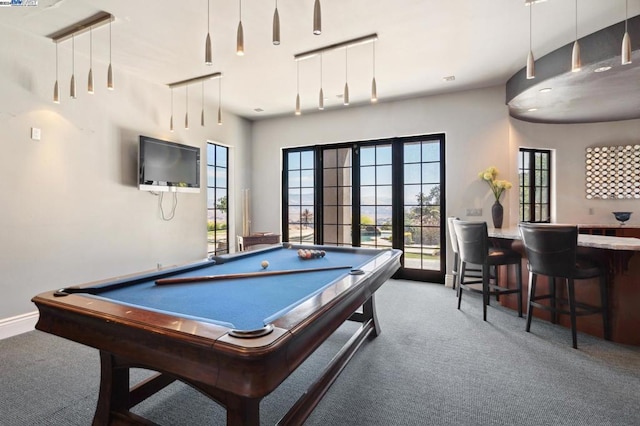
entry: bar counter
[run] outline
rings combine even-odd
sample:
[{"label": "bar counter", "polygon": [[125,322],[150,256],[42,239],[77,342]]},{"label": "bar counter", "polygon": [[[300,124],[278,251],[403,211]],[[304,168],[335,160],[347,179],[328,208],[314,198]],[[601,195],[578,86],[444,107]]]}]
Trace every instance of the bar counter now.
[{"label": "bar counter", "polygon": [[[584,234],[579,234],[578,238],[579,254],[591,257],[608,268],[608,288],[611,330],[611,340],[619,343],[640,346],[640,238]],[[523,307],[527,307],[528,280],[527,260],[518,227],[511,228],[497,229],[489,228],[489,237],[495,246],[512,248],[523,255],[522,269],[523,285]],[[597,279],[576,281],[576,299],[594,305],[600,305]],[[601,316],[597,314],[577,318],[577,331],[603,337]],[[501,304],[516,310],[517,295],[510,295],[501,299]],[[515,287],[515,274],[510,271],[509,275],[501,273],[501,281],[506,280],[509,287]],[[540,277],[538,281],[538,292],[542,293],[548,290],[546,277]],[[550,321],[550,313],[536,309],[535,316],[547,321]],[[560,281],[557,285],[557,290],[562,297],[566,297],[566,286]],[[559,324],[570,328],[568,316],[560,315]],[[535,324],[531,330],[535,335]]]}]

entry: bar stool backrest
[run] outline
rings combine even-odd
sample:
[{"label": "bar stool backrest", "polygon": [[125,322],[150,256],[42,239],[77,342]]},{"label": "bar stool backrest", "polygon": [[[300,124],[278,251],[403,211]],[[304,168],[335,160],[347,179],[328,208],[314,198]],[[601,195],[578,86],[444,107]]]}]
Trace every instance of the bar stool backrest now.
[{"label": "bar stool backrest", "polygon": [[454,220],[454,225],[460,252],[460,257],[463,262],[480,265],[486,264],[487,260],[489,248],[488,239],[488,231],[486,222],[472,222],[468,221]]},{"label": "bar stool backrest", "polygon": [[578,230],[576,226],[528,224],[522,223],[519,226],[528,261],[529,269],[532,273],[555,277],[571,278],[575,274]]},{"label": "bar stool backrest", "polygon": [[453,252],[459,254],[459,248],[458,244],[457,237],[454,226],[454,220],[455,220],[459,219],[456,217],[448,217],[448,228],[449,236],[452,247]]}]

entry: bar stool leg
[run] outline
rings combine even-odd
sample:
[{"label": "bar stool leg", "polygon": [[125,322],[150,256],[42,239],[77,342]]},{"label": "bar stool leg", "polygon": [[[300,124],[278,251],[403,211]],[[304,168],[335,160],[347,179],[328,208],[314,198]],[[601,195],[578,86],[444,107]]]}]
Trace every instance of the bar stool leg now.
[{"label": "bar stool leg", "polygon": [[607,283],[607,279],[606,272],[603,272],[600,276],[601,301],[601,305],[603,321],[603,333],[605,340],[611,340],[611,332],[609,320],[608,294]]},{"label": "bar stool leg", "polygon": [[549,283],[550,305],[552,310],[551,313],[551,321],[553,324],[557,324],[558,318],[558,314],[556,304],[557,295],[556,292],[556,277],[548,277]]},{"label": "bar stool leg", "polygon": [[535,298],[535,290],[537,278],[537,275],[532,272],[529,272],[529,285],[528,292],[527,313],[526,332],[530,332],[531,321],[533,316],[533,310],[532,299]]},{"label": "bar stool leg", "polygon": [[453,288],[455,291],[456,287],[456,283],[458,279],[459,267],[459,257],[458,253],[454,253],[454,264],[452,269],[453,281]]},{"label": "bar stool leg", "polygon": [[569,303],[570,313],[571,327],[573,346],[574,349],[577,349],[577,342],[576,319],[575,292],[574,291],[574,280],[568,277],[567,282],[567,286]]},{"label": "bar stool leg", "polygon": [[489,282],[490,278],[489,269],[489,265],[482,265],[482,275],[483,297],[483,320],[486,321],[487,319],[487,307],[489,304],[490,295],[489,292]]},{"label": "bar stool leg", "polygon": [[[460,310],[461,305],[462,291],[462,281],[461,279],[457,289],[458,303],[457,309]],[[466,266],[466,262],[461,261],[460,264],[460,276],[463,277],[465,273]]]},{"label": "bar stool leg", "polygon": [[522,264],[518,263],[513,265],[516,269],[516,275],[517,287],[519,291],[520,292],[516,293],[518,300],[517,298],[518,310],[518,316],[521,317],[523,316],[522,297],[522,276],[521,265]]}]

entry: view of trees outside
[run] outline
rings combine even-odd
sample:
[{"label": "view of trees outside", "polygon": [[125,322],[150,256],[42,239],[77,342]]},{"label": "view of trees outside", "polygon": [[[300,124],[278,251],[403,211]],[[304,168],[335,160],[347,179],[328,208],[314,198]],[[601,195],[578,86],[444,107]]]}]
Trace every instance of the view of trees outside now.
[{"label": "view of trees outside", "polygon": [[314,150],[310,150],[287,152],[287,185],[288,207],[288,228],[289,242],[298,243],[313,243],[315,235],[314,208],[315,185],[314,178]]},{"label": "view of trees outside", "polygon": [[217,144],[207,143],[207,232],[208,252],[211,254],[223,254],[228,253],[228,180],[228,148]]},{"label": "view of trees outside", "polygon": [[[395,142],[366,144],[355,146],[326,147],[321,150],[322,162],[322,225],[324,244],[335,245],[352,245],[353,232],[360,232],[360,245],[364,247],[386,248],[393,245],[393,223],[403,223],[398,232],[403,234],[400,238],[404,254],[404,268],[434,271],[441,271],[441,149],[442,137],[438,137],[421,140],[403,141],[397,148],[403,150],[402,177],[402,217],[394,218],[393,154]],[[287,214],[289,241],[302,243],[314,241],[317,220],[314,216],[314,148],[289,150],[285,153],[287,165]],[[360,223],[352,223],[352,202],[360,212]],[[359,183],[358,200],[352,200],[354,179]],[[352,157],[356,158],[359,165],[358,169],[352,169]]]},{"label": "view of trees outside", "polygon": [[550,210],[551,188],[550,179],[551,157],[551,151],[547,150],[520,148],[519,157],[519,213],[520,221],[527,222],[550,222]]},{"label": "view of trees outside", "polygon": [[360,148],[360,231],[361,247],[372,247],[387,248],[392,246],[392,171],[392,144],[379,144],[372,146],[364,146]]},{"label": "view of trees outside", "polygon": [[405,268],[438,270],[440,266],[440,229],[441,225],[440,172],[440,146],[439,141],[427,141],[423,142],[405,143],[404,149],[404,236]]}]

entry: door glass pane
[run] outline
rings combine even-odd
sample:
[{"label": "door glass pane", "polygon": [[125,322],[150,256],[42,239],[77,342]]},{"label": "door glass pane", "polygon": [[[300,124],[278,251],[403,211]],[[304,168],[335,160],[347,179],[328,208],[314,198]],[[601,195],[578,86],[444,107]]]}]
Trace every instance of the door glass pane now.
[{"label": "door glass pane", "polygon": [[[441,254],[441,209],[440,186],[441,182],[440,147],[440,140],[435,141],[426,141],[417,145],[413,143],[405,143],[404,148],[404,203],[403,207],[405,224],[403,237],[404,267],[410,269],[440,271],[442,263]],[[417,165],[416,158],[420,160]],[[419,146],[419,152],[416,151]]]},{"label": "door glass pane", "polygon": [[207,143],[207,148],[207,218],[207,249],[209,254],[225,254],[229,252],[228,224],[228,200],[227,196],[228,192],[228,148],[224,146],[211,143]]}]

